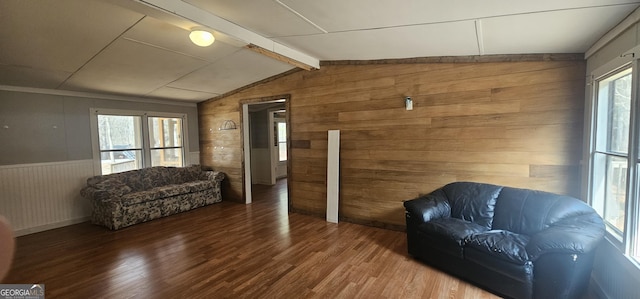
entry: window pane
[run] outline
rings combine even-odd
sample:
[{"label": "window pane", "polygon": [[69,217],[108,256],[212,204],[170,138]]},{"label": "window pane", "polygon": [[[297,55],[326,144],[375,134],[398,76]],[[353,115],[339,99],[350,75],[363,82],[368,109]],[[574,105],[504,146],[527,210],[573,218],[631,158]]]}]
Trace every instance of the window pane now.
[{"label": "window pane", "polygon": [[284,143],[278,143],[279,159],[279,161],[286,161],[287,159],[287,147],[286,142],[282,142]]},{"label": "window pane", "polygon": [[604,218],[611,224],[621,231],[624,231],[624,221],[626,201],[626,189],[627,167],[627,159],[623,158],[609,156],[607,159],[607,183],[606,188]]},{"label": "window pane", "polygon": [[142,154],[141,150],[128,150],[124,151],[101,151],[101,164],[102,174],[104,175],[112,173],[115,173],[142,168]]},{"label": "window pane", "polygon": [[166,166],[183,167],[183,161],[182,148],[177,148],[173,149],[151,149],[151,166]]},{"label": "window pane", "polygon": [[631,69],[627,69],[619,73],[600,81],[598,85],[598,120],[597,124],[598,128],[597,145],[597,150],[603,152],[628,153],[628,147],[631,101]]},{"label": "window pane", "polygon": [[286,136],[287,132],[286,131],[286,123],[282,122],[279,122],[278,125],[278,142],[286,142],[287,137]]},{"label": "window pane", "polygon": [[100,150],[127,149],[141,149],[141,117],[136,116],[98,115],[98,126]]},{"label": "window pane", "polygon": [[101,165],[102,174],[107,174],[120,172],[142,168],[142,154],[141,150],[142,145],[141,122],[141,116],[102,115],[98,115],[98,128]]},{"label": "window pane", "polygon": [[625,222],[625,212],[627,196],[627,183],[629,140],[630,125],[632,72],[631,68],[627,68],[597,82],[596,117],[595,149],[592,178],[592,197],[591,202],[593,206],[607,222],[609,231],[620,240],[622,240]]},{"label": "window pane", "polygon": [[592,204],[595,209],[600,213],[608,224],[614,229],[613,233],[619,237],[621,237],[624,230],[624,223],[626,200],[626,193],[627,187],[626,183],[627,175],[627,159],[619,157],[602,154],[597,154],[594,165],[595,171],[593,186],[593,194],[594,198]]},{"label": "window pane", "polygon": [[151,148],[180,147],[182,147],[182,118],[177,118],[149,117],[149,135]]},{"label": "window pane", "polygon": [[278,151],[279,161],[286,161],[287,159],[287,148],[286,139],[287,141],[286,123],[284,122],[278,122],[277,125],[277,133]]}]

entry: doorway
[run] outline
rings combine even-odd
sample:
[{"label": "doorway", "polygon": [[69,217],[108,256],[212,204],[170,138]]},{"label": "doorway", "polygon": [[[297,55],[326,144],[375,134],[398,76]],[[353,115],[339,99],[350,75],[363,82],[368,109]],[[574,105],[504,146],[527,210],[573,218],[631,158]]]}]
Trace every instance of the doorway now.
[{"label": "doorway", "polygon": [[[246,204],[252,203],[254,199],[253,193],[254,186],[258,186],[260,191],[270,187],[282,189],[283,184],[288,192],[286,181],[289,173],[288,160],[289,156],[290,130],[288,115],[289,95],[275,97],[240,101],[241,106],[243,155],[243,193]],[[288,206],[288,193],[286,206]]]}]

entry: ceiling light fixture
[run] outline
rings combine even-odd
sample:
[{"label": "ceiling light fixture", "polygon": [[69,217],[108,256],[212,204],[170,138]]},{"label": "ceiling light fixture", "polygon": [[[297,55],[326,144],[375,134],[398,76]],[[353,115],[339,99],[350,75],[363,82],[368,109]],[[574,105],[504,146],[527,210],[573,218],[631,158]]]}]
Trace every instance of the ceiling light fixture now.
[{"label": "ceiling light fixture", "polygon": [[201,30],[193,30],[189,35],[189,37],[193,43],[199,46],[204,47],[210,46],[215,40],[214,36],[209,32]]}]

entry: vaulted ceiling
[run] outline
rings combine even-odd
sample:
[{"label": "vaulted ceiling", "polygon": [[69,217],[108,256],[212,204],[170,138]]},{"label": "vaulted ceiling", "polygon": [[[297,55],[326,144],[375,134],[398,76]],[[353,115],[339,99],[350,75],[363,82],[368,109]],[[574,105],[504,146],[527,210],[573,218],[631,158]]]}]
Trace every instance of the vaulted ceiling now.
[{"label": "vaulted ceiling", "polygon": [[[485,1],[469,0],[441,1],[432,0],[380,1],[354,0],[119,0],[0,0],[0,87],[41,88],[192,102],[202,101],[300,66],[318,68],[321,60],[362,60],[442,56],[545,53],[583,53],[603,35],[638,7],[640,0],[548,0],[528,1],[490,0]],[[189,30],[202,27],[213,32],[217,40],[212,46],[204,48],[192,44],[188,39]]]}]

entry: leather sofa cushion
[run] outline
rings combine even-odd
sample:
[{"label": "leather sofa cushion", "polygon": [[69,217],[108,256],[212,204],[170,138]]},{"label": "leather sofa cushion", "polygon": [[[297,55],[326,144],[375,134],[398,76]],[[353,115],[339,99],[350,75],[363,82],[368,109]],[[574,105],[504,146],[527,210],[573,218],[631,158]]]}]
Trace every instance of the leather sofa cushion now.
[{"label": "leather sofa cushion", "polygon": [[469,182],[457,182],[446,185],[442,188],[451,206],[451,217],[459,218],[464,220],[473,222],[490,229],[492,225],[496,200],[503,187],[494,185]]},{"label": "leather sofa cushion", "polygon": [[[530,292],[532,285],[534,279],[533,262],[527,261],[521,264],[512,263],[496,257],[494,254],[483,251],[479,251],[474,248],[465,248],[465,258],[468,262],[478,266],[484,270],[473,273],[468,273],[468,277],[474,277],[472,281],[478,281],[482,280],[478,276],[482,277],[483,276],[496,277],[495,273],[497,273],[505,278],[505,283],[508,281],[513,280],[521,282],[528,286],[521,291]],[[501,285],[499,288],[509,289],[510,286]],[[522,296],[525,298],[531,298],[528,296]],[[473,267],[477,269],[478,267]]]},{"label": "leather sofa cushion", "polygon": [[487,231],[487,228],[478,224],[460,219],[454,218],[438,218],[423,224],[418,227],[418,231],[426,235],[439,236],[447,240],[455,242],[458,246],[462,246],[464,243],[466,238],[472,234]]},{"label": "leather sofa cushion", "polygon": [[541,191],[504,187],[498,198],[495,208],[495,215],[492,229],[497,230],[506,230],[520,234],[525,234],[530,236],[548,228],[555,223],[561,220],[584,214],[594,214],[593,209],[583,202],[572,197],[545,192]]},{"label": "leather sofa cushion", "polygon": [[477,233],[467,237],[465,251],[469,248],[475,249],[479,252],[484,252],[494,257],[502,260],[508,262],[519,264],[521,265],[530,260],[526,250],[526,246],[529,241],[529,237],[525,235],[517,234],[508,231],[500,230],[492,230],[480,233]]}]

